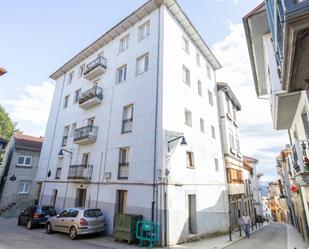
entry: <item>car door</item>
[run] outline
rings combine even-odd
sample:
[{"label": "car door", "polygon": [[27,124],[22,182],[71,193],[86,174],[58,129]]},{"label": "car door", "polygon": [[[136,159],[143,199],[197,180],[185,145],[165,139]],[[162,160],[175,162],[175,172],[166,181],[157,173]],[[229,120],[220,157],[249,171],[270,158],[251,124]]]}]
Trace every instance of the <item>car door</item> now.
[{"label": "car door", "polygon": [[20,215],[20,220],[22,224],[25,224],[27,221],[27,213],[29,213],[30,207],[26,208]]},{"label": "car door", "polygon": [[65,219],[68,215],[69,211],[67,208],[66,210],[62,211],[57,218],[55,218],[53,223],[55,223],[51,225],[55,228],[53,229],[60,232],[65,232],[64,225],[65,227],[64,222],[65,224]]}]

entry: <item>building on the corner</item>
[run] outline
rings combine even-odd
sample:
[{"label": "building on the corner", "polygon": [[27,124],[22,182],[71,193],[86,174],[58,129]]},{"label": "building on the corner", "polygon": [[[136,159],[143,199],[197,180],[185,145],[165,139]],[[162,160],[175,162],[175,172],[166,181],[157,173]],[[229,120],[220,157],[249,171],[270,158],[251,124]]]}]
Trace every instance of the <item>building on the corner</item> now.
[{"label": "building on the corner", "polygon": [[[40,189],[35,181],[36,172],[37,172],[41,149],[43,142],[43,138],[26,135],[21,133],[15,132],[6,146],[2,163],[0,166],[0,214],[4,216],[16,216],[18,211],[30,204],[33,204],[38,201]],[[7,209],[12,203],[16,204],[12,210]]]},{"label": "building on the corner", "polygon": [[221,66],[181,8],[175,0],[150,0],[116,25],[58,69],[50,77],[56,81],[55,89],[36,180],[42,185],[40,203],[55,205],[57,209],[78,206],[101,208],[107,221],[107,231],[110,235],[113,230],[114,213],[130,213],[143,215],[144,219],[159,222],[161,229],[162,245],[176,244],[188,240],[192,235],[209,234],[226,231],[229,226],[227,192],[218,118],[215,73]]},{"label": "building on the corner", "polygon": [[264,221],[270,222],[272,219],[271,211],[269,207],[268,201],[268,197],[264,196],[262,196],[262,203],[263,203],[262,207],[263,217]]},{"label": "building on the corner", "polygon": [[[237,112],[241,110],[241,106],[238,100],[228,84],[221,82],[217,82],[217,96],[219,112],[219,118],[222,141],[223,146],[222,147],[224,156],[228,188],[230,223],[232,229],[238,228],[240,224],[240,219],[244,213],[244,205],[245,187],[244,176],[243,157],[240,151],[239,133]],[[248,189],[248,196],[251,193],[251,189]],[[252,210],[250,207],[248,210]]]}]

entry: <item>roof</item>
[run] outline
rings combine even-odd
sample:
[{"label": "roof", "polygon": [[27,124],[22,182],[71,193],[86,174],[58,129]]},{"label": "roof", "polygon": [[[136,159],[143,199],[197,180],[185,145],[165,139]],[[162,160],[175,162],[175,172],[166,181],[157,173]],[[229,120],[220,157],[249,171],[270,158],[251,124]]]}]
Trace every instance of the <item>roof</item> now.
[{"label": "roof", "polygon": [[15,142],[15,148],[22,149],[29,149],[37,151],[39,151],[41,150],[44,138],[42,137],[36,137],[28,135],[23,134],[18,132],[15,132],[13,136],[14,136]]},{"label": "roof", "polygon": [[253,163],[257,164],[259,162],[258,159],[252,158],[253,157],[243,156],[243,160],[248,163]]},{"label": "roof", "polygon": [[225,92],[231,100],[235,106],[238,111],[242,110],[241,109],[241,105],[240,103],[233,92],[228,84],[223,82],[217,82],[217,91],[225,91]]},{"label": "roof", "polygon": [[[257,96],[262,96],[266,94],[266,86],[264,74],[265,74],[264,69],[261,65],[265,64],[264,63],[263,47],[262,45],[257,46],[257,44],[262,44],[263,36],[268,28],[268,21],[266,15],[265,1],[264,1],[242,18],[243,22],[247,44],[252,71],[255,87],[256,92]],[[255,20],[258,26],[253,26]],[[263,20],[263,22],[257,22]],[[254,33],[259,35],[253,35]]]},{"label": "roof", "polygon": [[49,78],[56,80],[63,74],[68,71],[88,57],[90,56],[121,34],[150,13],[161,6],[164,3],[168,9],[179,23],[185,31],[189,36],[195,45],[199,48],[215,70],[221,68],[220,64],[216,58],[210,50],[201,36],[198,32],[194,27],[189,19],[177,2],[177,0],[149,0],[139,8],[126,17],[83,50],[54,72]]}]

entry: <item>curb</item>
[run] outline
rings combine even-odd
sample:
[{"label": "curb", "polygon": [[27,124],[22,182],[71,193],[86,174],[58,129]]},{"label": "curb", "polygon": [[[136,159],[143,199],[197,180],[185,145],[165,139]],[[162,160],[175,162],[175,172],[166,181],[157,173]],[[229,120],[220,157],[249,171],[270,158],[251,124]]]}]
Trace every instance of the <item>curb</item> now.
[{"label": "curb", "polygon": [[[223,249],[241,240],[245,238],[245,236],[240,236],[242,237],[239,237],[236,239],[232,241],[227,243],[227,244],[222,247],[222,249]],[[250,234],[254,234],[256,232],[261,230],[270,225],[270,223],[269,223],[265,225],[264,225],[261,227],[251,232]]]}]

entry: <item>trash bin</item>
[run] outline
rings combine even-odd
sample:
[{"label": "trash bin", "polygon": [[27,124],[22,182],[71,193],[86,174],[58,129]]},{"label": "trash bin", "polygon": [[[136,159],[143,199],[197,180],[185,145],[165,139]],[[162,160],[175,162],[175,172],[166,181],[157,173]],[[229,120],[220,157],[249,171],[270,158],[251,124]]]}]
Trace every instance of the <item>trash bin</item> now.
[{"label": "trash bin", "polygon": [[115,240],[125,240],[129,243],[136,240],[135,231],[136,227],[136,223],[140,220],[142,220],[143,216],[141,215],[129,214],[125,214],[117,213],[119,214],[115,214],[114,220],[114,224]]}]

